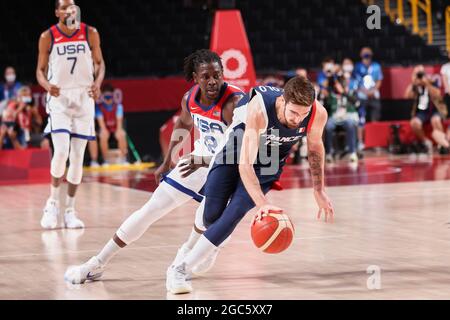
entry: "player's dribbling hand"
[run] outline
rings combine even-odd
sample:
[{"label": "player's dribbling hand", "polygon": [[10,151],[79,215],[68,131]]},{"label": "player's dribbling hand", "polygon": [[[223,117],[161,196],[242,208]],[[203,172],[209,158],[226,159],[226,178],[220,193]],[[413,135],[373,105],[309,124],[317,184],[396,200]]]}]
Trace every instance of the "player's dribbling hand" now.
[{"label": "player's dribbling hand", "polygon": [[258,210],[252,222],[252,224],[262,219],[263,214],[276,213],[282,213],[283,211],[284,210],[276,206],[270,204],[266,204],[266,205],[261,206]]},{"label": "player's dribbling hand", "polygon": [[47,91],[51,96],[55,97],[59,97],[60,95],[60,88],[58,86],[50,84],[47,89]]},{"label": "player's dribbling hand", "polygon": [[314,195],[317,203],[319,207],[319,210],[317,215],[317,219],[320,220],[321,218],[322,212],[326,213],[325,214],[325,220],[326,224],[328,222],[333,223],[334,219],[334,209],[330,199],[324,191],[314,191]]},{"label": "player's dribbling hand", "polygon": [[96,83],[95,83],[89,88],[88,92],[89,96],[95,100],[99,100],[98,99],[100,96],[101,88],[100,90],[100,85]]}]

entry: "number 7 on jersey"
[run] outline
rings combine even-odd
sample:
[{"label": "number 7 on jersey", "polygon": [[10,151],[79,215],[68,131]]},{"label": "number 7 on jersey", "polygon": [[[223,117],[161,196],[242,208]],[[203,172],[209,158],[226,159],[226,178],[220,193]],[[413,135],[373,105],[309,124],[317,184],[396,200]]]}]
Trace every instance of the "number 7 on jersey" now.
[{"label": "number 7 on jersey", "polygon": [[77,57],[68,57],[67,60],[73,60],[73,64],[71,70],[71,72],[69,73],[74,74],[74,70],[77,62]]}]

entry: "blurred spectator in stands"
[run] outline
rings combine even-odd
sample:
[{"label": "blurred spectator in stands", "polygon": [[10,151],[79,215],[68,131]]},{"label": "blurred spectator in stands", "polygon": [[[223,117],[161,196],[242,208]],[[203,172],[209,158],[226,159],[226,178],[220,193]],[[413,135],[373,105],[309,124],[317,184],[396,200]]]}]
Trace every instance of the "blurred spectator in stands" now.
[{"label": "blurred spectator in stands", "polygon": [[30,109],[33,101],[30,87],[24,86],[19,89],[14,99],[9,99],[6,108],[2,114],[2,124],[0,130],[0,149],[4,148],[7,149],[22,149],[26,147],[27,143],[30,139],[30,122],[31,124]]},{"label": "blurred spectator in stands", "polygon": [[[98,137],[100,141],[100,150],[104,161],[104,165],[108,165],[106,159],[109,148],[109,143],[110,137],[114,137],[117,141],[121,156],[120,164],[128,164],[127,159],[128,146],[126,133],[123,127],[124,117],[123,105],[119,104],[114,101],[114,87],[110,84],[104,84],[102,88],[102,93],[101,102],[96,105],[96,112],[95,116],[99,127]],[[91,141],[89,144],[89,148],[91,159],[91,167],[98,167],[98,148],[97,141]]]},{"label": "blurred spectator in stands", "polygon": [[20,134],[20,129],[16,121],[16,116],[14,111],[9,106],[5,109],[2,114],[2,120],[0,126],[0,150],[17,149],[21,149],[25,147],[24,144],[23,135]]},{"label": "blurred spectator in stands", "polygon": [[368,47],[363,47],[360,53],[361,60],[362,61],[356,64],[354,72],[355,76],[358,81],[358,86],[359,88],[358,95],[361,105],[358,111],[360,119],[360,127],[358,130],[358,139],[360,142],[358,148],[360,150],[364,149],[363,139],[364,131],[364,126],[366,122],[380,121],[381,112],[380,89],[382,84],[383,76],[381,65],[378,63],[373,61],[373,54],[372,49]]},{"label": "blurred spectator in stands", "polygon": [[21,134],[24,136],[24,140],[29,147],[47,149],[50,147],[48,139],[43,136],[43,118],[39,112],[38,105],[34,103],[31,88],[27,86],[22,86],[17,93],[17,98],[15,99],[16,107],[20,111],[17,116],[17,122],[19,126]]},{"label": "blurred spectator in stands", "polygon": [[357,98],[357,91],[358,85],[356,79],[352,77],[353,67],[353,62],[349,59],[344,59],[342,66],[335,67],[338,82],[342,89],[342,93],[334,92],[330,94],[334,97],[333,102],[330,104],[329,115],[325,130],[326,131],[325,140],[326,158],[327,162],[332,162],[334,159],[335,150],[333,145],[336,129],[337,127],[341,127],[345,131],[346,141],[344,154],[349,154],[349,160],[352,162],[357,162],[358,158],[356,153],[357,133],[358,120],[359,120],[357,109],[359,102]]},{"label": "blurred spectator in stands", "polygon": [[295,76],[300,76],[306,78],[308,78],[308,73],[306,69],[304,68],[299,67],[298,69],[297,67],[295,74],[297,75]]},{"label": "blurred spectator in stands", "polygon": [[414,100],[412,112],[411,126],[415,134],[419,140],[419,148],[425,152],[432,152],[432,142],[426,136],[423,127],[425,124],[430,123],[432,127],[432,137],[438,145],[440,154],[448,154],[450,145],[445,135],[444,129],[441,121],[447,117],[447,110],[440,93],[437,83],[433,83],[426,73],[423,65],[417,65],[413,70],[411,83],[406,90],[405,94],[405,98]]},{"label": "blurred spectator in stands", "polygon": [[[447,108],[447,112],[450,112],[450,61],[445,64],[441,67],[442,82],[444,86],[444,101],[446,104]],[[450,140],[450,125],[449,123],[447,130],[447,139]],[[449,61],[450,59],[450,52],[449,50],[448,55]]]},{"label": "blurred spectator in stands", "polygon": [[336,64],[332,58],[325,58],[322,63],[322,69],[319,73],[317,77],[317,83],[320,89],[319,93],[318,98],[328,111],[336,104],[336,95],[340,95],[344,93],[344,90],[341,84],[339,83],[337,74],[336,73]]},{"label": "blurred spectator in stands", "polygon": [[0,84],[0,115],[3,111],[5,109],[7,104],[9,100],[15,98],[19,89],[22,85],[16,81],[16,73],[14,67],[8,66],[5,70],[4,74],[5,82],[6,83]]},{"label": "blurred spectator in stands", "polygon": [[269,74],[264,77],[261,82],[261,85],[265,86],[269,86],[274,87],[283,88],[285,83],[283,77],[278,75],[273,74]]}]

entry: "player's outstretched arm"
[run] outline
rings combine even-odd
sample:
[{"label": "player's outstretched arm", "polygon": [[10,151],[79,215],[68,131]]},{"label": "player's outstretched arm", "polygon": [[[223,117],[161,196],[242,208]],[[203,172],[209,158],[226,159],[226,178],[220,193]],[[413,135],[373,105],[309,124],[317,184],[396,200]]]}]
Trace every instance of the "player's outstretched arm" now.
[{"label": "player's outstretched arm", "polygon": [[239,172],[242,180],[247,191],[258,208],[256,219],[260,219],[263,213],[276,212],[281,212],[283,211],[279,208],[270,204],[266,198],[261,188],[253,166],[257,158],[260,140],[260,135],[267,129],[267,122],[265,118],[260,105],[257,99],[253,99],[249,102],[248,107],[246,125],[241,148],[241,153],[239,165]]},{"label": "player's outstretched arm", "polygon": [[47,79],[48,65],[51,46],[51,38],[50,31],[46,31],[41,34],[39,41],[39,46],[38,59],[36,73],[36,78],[38,82],[51,96],[58,97],[60,94],[60,88],[55,85],[50,84],[50,83]]},{"label": "player's outstretched arm", "polygon": [[179,151],[180,150],[175,148],[181,143],[181,146],[185,139],[189,136],[193,126],[193,121],[188,110],[187,109],[186,105],[188,94],[187,92],[183,97],[181,104],[181,113],[176,122],[173,130],[167,153],[161,166],[155,171],[155,180],[158,185],[162,176],[165,172],[169,171],[175,158]]},{"label": "player's outstretched arm", "polygon": [[330,222],[333,222],[334,212],[332,204],[325,192],[324,177],[324,164],[325,152],[322,137],[325,126],[328,118],[326,110],[320,103],[316,101],[316,115],[307,136],[308,152],[308,158],[312,179],[315,199],[319,207],[319,211],[317,216],[319,220],[323,211],[325,214],[325,221],[328,222],[330,217]]},{"label": "player's outstretched arm", "polygon": [[101,91],[101,86],[104,79],[105,75],[106,68],[102,53],[101,46],[100,36],[98,30],[90,26],[88,31],[89,35],[89,43],[91,47],[93,61],[94,63],[94,76],[95,80],[89,91],[90,96],[96,100],[99,98]]}]

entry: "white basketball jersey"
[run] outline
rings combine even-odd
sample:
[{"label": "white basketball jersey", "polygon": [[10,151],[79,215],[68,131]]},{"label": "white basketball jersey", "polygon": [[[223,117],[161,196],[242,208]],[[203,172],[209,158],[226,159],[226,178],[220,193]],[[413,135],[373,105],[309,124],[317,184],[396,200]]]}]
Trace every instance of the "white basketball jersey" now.
[{"label": "white basketball jersey", "polygon": [[220,148],[223,142],[227,128],[227,126],[222,117],[222,109],[229,100],[231,98],[236,95],[243,95],[244,93],[237,87],[224,83],[219,96],[213,104],[209,106],[201,105],[197,99],[200,89],[198,85],[196,85],[190,90],[186,105],[186,106],[192,117],[194,122],[194,126],[198,129],[200,135],[198,139],[195,141],[193,154],[201,156],[213,156]]},{"label": "white basketball jersey", "polygon": [[80,28],[70,36],[61,31],[57,25],[52,26],[50,29],[52,40],[52,46],[50,50],[49,62],[48,79],[51,84],[56,85],[62,89],[71,89],[89,87],[94,83],[94,66],[91,51],[88,40],[88,26],[82,23]]}]

